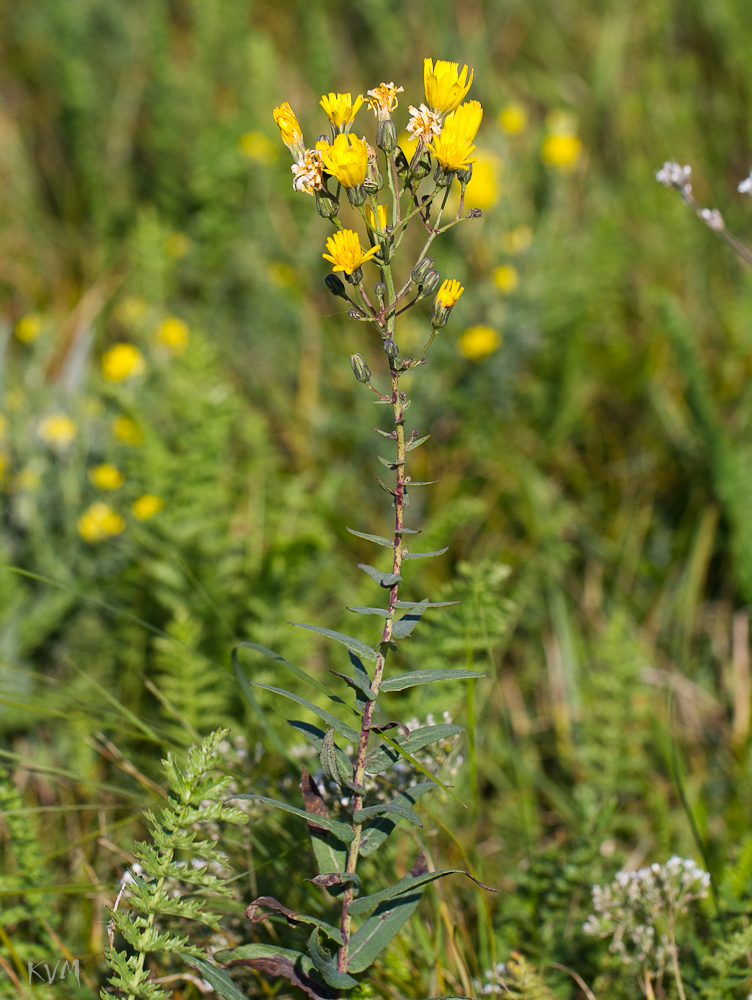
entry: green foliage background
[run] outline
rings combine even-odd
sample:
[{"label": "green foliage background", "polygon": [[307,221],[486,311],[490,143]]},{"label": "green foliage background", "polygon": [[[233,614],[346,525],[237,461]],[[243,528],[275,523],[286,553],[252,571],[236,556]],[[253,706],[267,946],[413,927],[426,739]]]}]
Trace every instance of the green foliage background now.
[{"label": "green foliage background", "polygon": [[[320,674],[337,659],[289,620],[352,630],[344,604],[369,604],[369,584],[353,566],[371,553],[344,528],[379,531],[388,513],[376,481],[375,412],[351,376],[346,354],[359,349],[377,371],[380,353],[326,292],[321,252],[328,227],[291,188],[288,161],[271,119],[272,106],[290,100],[308,137],[323,129],[318,96],[334,88],[363,93],[386,77],[406,86],[397,120],[420,98],[425,55],[470,63],[485,116],[480,147],[503,161],[500,198],[436,256],[440,272],[467,287],[427,366],[414,377],[413,425],[432,439],[415,457],[422,479],[441,479],[410,512],[430,549],[452,541],[446,558],[409,566],[412,596],[464,601],[415,632],[412,665],[477,664],[489,673],[471,697],[464,767],[455,780],[469,808],[433,807],[435,856],[454,863],[467,855],[477,875],[502,891],[490,902],[459,886],[438,888],[381,965],[376,990],[411,997],[470,991],[481,970],[519,948],[559,996],[578,996],[571,978],[550,963],[576,967],[600,997],[639,996],[581,930],[593,882],[609,878],[622,864],[701,854],[738,910],[749,910],[749,878],[734,865],[751,824],[748,604],[752,601],[751,274],[652,175],[666,158],[693,164],[695,193],[743,237],[750,227],[748,204],[735,188],[751,167],[752,8],[741,0],[558,0],[362,0],[254,0],[1,0],[0,11],[0,344],[4,463],[0,571],[0,725],[7,800],[17,803],[4,831],[0,954],[9,965],[65,948],[83,959],[87,990],[102,981],[106,918],[146,805],[160,799],[160,756],[225,723],[248,741],[244,767],[254,780],[289,781],[284,718],[264,700],[251,709],[228,670],[231,643],[249,638]],[[128,519],[122,536],[97,546],[80,539],[76,519],[98,496],[85,471],[102,460],[116,463],[127,480],[112,502]],[[298,831],[265,816],[254,833],[251,888],[284,874],[299,851]],[[576,119],[584,154],[573,173],[553,171],[539,157],[549,113],[564,110]],[[138,344],[149,365],[143,378],[112,385],[100,376],[100,355],[122,338]],[[457,336],[471,324],[489,324],[503,336],[499,350],[477,363],[457,353]],[[80,430],[70,449],[58,455],[38,439],[38,419],[52,412],[68,412]],[[154,328],[169,314],[190,324],[190,347],[175,359],[155,347]],[[708,914],[687,978],[694,997],[708,990],[713,918]],[[143,491],[162,496],[166,509],[148,522],[133,521],[128,506]],[[528,126],[512,138],[497,127],[497,113],[511,101],[527,110]],[[406,710],[461,713],[467,691],[458,687],[448,703],[405,698]],[[144,434],[139,448],[116,442],[110,427],[119,413],[134,419]],[[533,228],[532,248],[511,258],[502,234],[521,224]],[[506,296],[492,282],[493,268],[508,261],[520,270],[519,288]],[[28,345],[13,336],[14,323],[32,311],[42,315],[42,333]],[[269,137],[277,153],[248,158],[238,145],[248,131]],[[129,295],[146,301],[145,317],[128,321],[119,305]],[[412,849],[406,833],[395,854],[403,872]],[[749,981],[737,976],[726,995],[747,996]]]}]

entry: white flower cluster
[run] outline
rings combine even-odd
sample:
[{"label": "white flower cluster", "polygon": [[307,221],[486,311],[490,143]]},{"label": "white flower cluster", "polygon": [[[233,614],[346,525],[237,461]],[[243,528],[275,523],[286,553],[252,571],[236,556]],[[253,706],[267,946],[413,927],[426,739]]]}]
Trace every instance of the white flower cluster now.
[{"label": "white flower cluster", "polygon": [[667,187],[676,187],[684,194],[691,194],[691,185],[690,181],[691,173],[691,167],[687,165],[682,167],[674,161],[667,161],[660,170],[656,172],[656,180],[663,185]]},{"label": "white flower cluster", "polygon": [[619,872],[614,881],[603,887],[596,885],[592,888],[593,905],[596,913],[589,916],[583,927],[584,933],[603,938],[612,936],[611,950],[626,964],[635,962],[661,973],[668,956],[669,939],[664,931],[668,921],[687,912],[691,901],[707,897],[711,877],[691,859],[682,859],[675,856],[662,865],[656,863],[638,870]]},{"label": "white flower cluster", "polygon": [[737,190],[741,193],[746,194],[752,196],[752,170],[748,177],[741,181],[738,185]]},{"label": "white flower cluster", "polygon": [[493,969],[488,969],[484,971],[482,980],[474,980],[472,984],[474,992],[485,996],[509,992],[504,983],[503,978],[507,972],[507,968],[505,963],[500,962],[495,965]]}]

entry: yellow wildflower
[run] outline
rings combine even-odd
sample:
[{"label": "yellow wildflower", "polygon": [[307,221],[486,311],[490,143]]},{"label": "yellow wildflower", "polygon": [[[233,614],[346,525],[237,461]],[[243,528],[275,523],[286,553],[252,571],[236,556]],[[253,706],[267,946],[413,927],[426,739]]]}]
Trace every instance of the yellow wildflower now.
[{"label": "yellow wildflower", "polygon": [[116,417],[113,423],[113,432],[116,438],[122,442],[131,446],[139,446],[143,441],[143,435],[141,430],[133,420],[123,415]]},{"label": "yellow wildflower", "polygon": [[436,304],[440,307],[453,307],[459,299],[463,293],[464,287],[455,279],[446,279],[442,284],[436,296]]},{"label": "yellow wildflower", "polygon": [[459,107],[446,118],[440,135],[435,138],[429,146],[440,165],[447,171],[457,170],[474,162],[476,158],[470,156],[475,149],[473,141],[480,125],[483,113],[480,103],[476,101],[471,101]]},{"label": "yellow wildflower", "polygon": [[103,376],[107,381],[116,382],[142,374],[146,368],[146,363],[140,351],[133,344],[121,342],[116,344],[103,354],[101,362]]},{"label": "yellow wildflower", "polygon": [[498,122],[501,129],[509,135],[515,135],[523,131],[527,124],[527,114],[524,108],[518,104],[510,104],[503,108],[498,117]]},{"label": "yellow wildflower", "polygon": [[394,83],[390,82],[389,84],[383,83],[378,87],[367,92],[369,109],[373,110],[379,122],[380,122],[390,117],[392,113],[398,106],[397,94],[404,91],[404,87],[396,87]]},{"label": "yellow wildflower", "polygon": [[534,234],[530,226],[525,225],[521,225],[502,234],[501,241],[501,246],[505,253],[512,254],[523,253],[530,247],[533,241]]},{"label": "yellow wildflower", "polygon": [[541,150],[541,156],[544,162],[564,172],[572,170],[578,162],[582,152],[582,143],[576,135],[569,133],[552,133],[545,138]]},{"label": "yellow wildflower", "polygon": [[168,317],[157,327],[156,336],[157,341],[166,346],[173,355],[177,355],[181,354],[186,350],[189,340],[189,327],[184,321],[176,317]]},{"label": "yellow wildflower", "polygon": [[366,216],[369,224],[373,229],[377,229],[383,233],[386,228],[387,224],[387,207],[384,205],[377,205],[377,213],[378,223],[370,205],[366,205]]},{"label": "yellow wildflower", "polygon": [[368,163],[368,153],[366,140],[340,133],[331,144],[320,142],[316,144],[322,158],[324,168],[346,187],[354,187],[364,184]]},{"label": "yellow wildflower", "polygon": [[465,330],[459,339],[457,347],[460,354],[469,360],[477,361],[482,360],[490,355],[499,347],[501,340],[499,333],[491,327],[483,325],[478,325]]},{"label": "yellow wildflower", "polygon": [[118,320],[126,326],[134,326],[138,325],[144,321],[148,312],[148,305],[143,298],[136,296],[127,296],[118,304],[115,310],[115,315]]},{"label": "yellow wildflower", "polygon": [[109,463],[105,463],[89,468],[88,477],[91,483],[98,488],[104,490],[113,490],[118,488],[123,485],[125,478],[121,471],[115,466]]},{"label": "yellow wildflower", "polygon": [[365,252],[361,248],[358,234],[354,231],[345,229],[337,232],[327,239],[326,247],[330,254],[322,254],[323,258],[334,264],[333,271],[344,271],[350,275],[361,267],[362,263],[372,258],[380,250],[378,245]]},{"label": "yellow wildflower", "polygon": [[39,435],[47,444],[57,447],[64,448],[68,447],[76,436],[78,428],[74,420],[66,414],[59,413],[49,415],[40,421],[38,428]]},{"label": "yellow wildflower", "polygon": [[351,93],[344,94],[331,92],[327,95],[323,95],[319,102],[333,126],[341,131],[349,130],[356,113],[364,102],[363,96],[359,94],[353,105]]},{"label": "yellow wildflower", "polygon": [[133,516],[140,520],[148,520],[159,512],[164,509],[164,501],[160,498],[151,494],[143,494],[135,500],[131,508]]},{"label": "yellow wildflower", "polygon": [[273,109],[273,117],[280,130],[282,141],[293,155],[295,159],[300,159],[305,150],[303,140],[302,130],[294,113],[289,103],[285,102]]},{"label": "yellow wildflower", "polygon": [[40,334],[42,327],[42,318],[40,314],[36,313],[31,313],[19,319],[15,325],[14,332],[17,339],[25,343],[35,340]]},{"label": "yellow wildflower", "polygon": [[440,112],[452,111],[458,107],[468,92],[473,81],[473,70],[469,70],[466,64],[460,73],[458,63],[438,60],[434,66],[432,59],[426,58],[424,62],[424,81],[427,104],[435,111]]},{"label": "yellow wildflower", "polygon": [[503,264],[496,267],[493,272],[493,283],[502,293],[509,294],[517,289],[519,282],[519,274],[516,268],[510,264]]},{"label": "yellow wildflower", "polygon": [[238,147],[241,153],[249,159],[262,164],[271,164],[276,158],[276,149],[270,139],[265,135],[257,131],[249,131],[241,136],[238,142]]},{"label": "yellow wildflower", "polygon": [[125,520],[107,504],[103,502],[96,502],[90,506],[84,514],[78,519],[77,526],[79,534],[86,542],[93,543],[101,542],[110,537],[121,533],[125,527]]}]

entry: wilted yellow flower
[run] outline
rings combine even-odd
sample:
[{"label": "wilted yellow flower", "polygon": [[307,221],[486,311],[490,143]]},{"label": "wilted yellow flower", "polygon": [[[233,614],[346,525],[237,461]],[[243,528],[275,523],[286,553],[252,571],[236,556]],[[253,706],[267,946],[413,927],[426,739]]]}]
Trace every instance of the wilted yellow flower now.
[{"label": "wilted yellow flower", "polygon": [[441,133],[441,116],[421,102],[419,109],[410,104],[409,109],[411,115],[407,127],[408,141],[419,139],[426,142]]},{"label": "wilted yellow flower", "polygon": [[142,354],[135,345],[122,342],[116,344],[104,353],[101,360],[102,372],[105,379],[112,382],[118,382],[128,378],[143,374],[146,368],[146,364]]},{"label": "wilted yellow flower", "polygon": [[468,359],[476,361],[484,359],[495,351],[501,343],[501,337],[495,329],[484,325],[478,325],[465,330],[459,339],[457,345],[459,353]]},{"label": "wilted yellow flower", "polygon": [[273,109],[273,117],[280,130],[282,140],[293,155],[295,159],[299,159],[304,152],[304,147],[302,131],[296,117],[289,104],[285,102]]},{"label": "wilted yellow flower", "polygon": [[40,314],[36,313],[30,313],[18,320],[15,325],[14,332],[17,339],[25,343],[35,340],[40,334],[42,327],[42,318]]},{"label": "wilted yellow flower", "polygon": [[315,145],[322,157],[324,168],[346,187],[355,187],[362,184],[365,180],[368,162],[368,154],[366,141],[350,135],[340,134],[335,137],[333,144],[320,142]]},{"label": "wilted yellow flower", "polygon": [[368,222],[372,228],[377,229],[383,232],[387,225],[387,207],[384,205],[377,205],[377,211],[378,223],[376,222],[376,218],[370,205],[366,205],[366,215]]},{"label": "wilted yellow flower", "polygon": [[510,135],[515,135],[523,131],[527,124],[527,114],[524,108],[518,104],[509,104],[499,113],[498,122],[501,129]]},{"label": "wilted yellow flower", "polygon": [[460,282],[455,279],[445,279],[437,293],[435,301],[438,307],[453,307],[459,299],[463,293],[464,289]]},{"label": "wilted yellow flower", "polygon": [[496,267],[493,272],[493,283],[502,293],[509,294],[517,289],[519,282],[519,274],[516,268],[510,264],[503,264]]},{"label": "wilted yellow flower", "polygon": [[133,446],[139,446],[143,441],[143,435],[141,430],[133,420],[123,415],[119,415],[113,422],[113,434],[123,443]]},{"label": "wilted yellow flower", "polygon": [[435,111],[442,112],[451,111],[458,107],[468,92],[473,81],[473,71],[468,69],[466,64],[460,73],[458,63],[438,60],[434,66],[432,58],[425,58],[424,63],[424,84],[427,103]]},{"label": "wilted yellow flower", "polygon": [[148,520],[160,511],[164,509],[164,501],[160,498],[151,494],[143,494],[135,500],[131,508],[133,516],[140,520]]},{"label": "wilted yellow flower", "polygon": [[118,304],[115,310],[115,316],[122,323],[127,326],[134,326],[143,322],[147,315],[148,311],[148,304],[143,298],[136,296],[127,296]]},{"label": "wilted yellow flower", "polygon": [[181,354],[186,350],[189,340],[189,327],[184,321],[176,317],[168,317],[157,327],[156,336],[157,341],[165,345],[173,355],[177,355]]},{"label": "wilted yellow flower", "polygon": [[528,225],[521,225],[502,234],[501,241],[501,246],[505,253],[512,254],[523,253],[530,247],[533,241],[533,230]]},{"label": "wilted yellow flower", "polygon": [[312,195],[317,191],[323,190],[323,170],[321,154],[318,149],[310,150],[306,149],[300,159],[291,165],[291,170],[293,174],[293,189]]},{"label": "wilted yellow flower", "polygon": [[177,232],[169,235],[165,242],[165,249],[168,255],[178,259],[186,255],[191,250],[192,242],[185,233]]},{"label": "wilted yellow flower", "polygon": [[582,150],[582,143],[576,135],[568,133],[552,133],[545,138],[541,150],[541,156],[544,162],[562,171],[566,172],[574,168],[580,158]]},{"label": "wilted yellow flower", "polygon": [[326,247],[329,253],[322,254],[323,258],[334,264],[333,271],[344,271],[348,274],[352,274],[366,261],[371,259],[379,250],[379,245],[373,247],[366,252],[361,249],[358,233],[345,229],[337,232],[326,240]]},{"label": "wilted yellow flower", "polygon": [[98,488],[104,490],[113,490],[118,488],[123,485],[125,478],[121,471],[115,466],[109,463],[105,463],[89,468],[88,477],[91,483]]},{"label": "wilted yellow flower", "polygon": [[502,164],[500,159],[492,153],[479,153],[473,168],[472,176],[466,188],[465,203],[468,207],[474,207],[485,210],[491,207],[499,200],[501,184],[499,180]]},{"label": "wilted yellow flower", "polygon": [[398,107],[398,103],[397,94],[404,91],[404,87],[396,87],[394,83],[390,82],[389,84],[383,83],[378,87],[367,92],[369,109],[373,110],[379,121],[382,121],[391,116],[392,112]]},{"label": "wilted yellow flower", "polygon": [[121,533],[125,527],[125,520],[107,504],[103,502],[96,502],[90,506],[84,514],[77,521],[78,532],[83,539],[90,543],[96,543]]},{"label": "wilted yellow flower", "polygon": [[476,161],[470,154],[476,149],[472,142],[482,121],[483,111],[479,102],[472,101],[460,106],[445,119],[441,133],[428,145],[438,162],[448,171],[456,170]]},{"label": "wilted yellow flower", "polygon": [[243,134],[238,141],[238,147],[241,153],[249,159],[264,164],[271,164],[276,158],[276,148],[270,139],[262,133],[257,131],[250,131]]},{"label": "wilted yellow flower", "polygon": [[49,415],[40,421],[38,428],[39,435],[46,443],[56,447],[64,448],[68,447],[76,436],[78,430],[75,421],[66,414],[59,413]]},{"label": "wilted yellow flower", "polygon": [[342,130],[348,129],[360,107],[364,102],[363,95],[358,95],[353,105],[351,93],[336,93],[332,92],[321,97],[320,103],[331,123],[336,128]]}]

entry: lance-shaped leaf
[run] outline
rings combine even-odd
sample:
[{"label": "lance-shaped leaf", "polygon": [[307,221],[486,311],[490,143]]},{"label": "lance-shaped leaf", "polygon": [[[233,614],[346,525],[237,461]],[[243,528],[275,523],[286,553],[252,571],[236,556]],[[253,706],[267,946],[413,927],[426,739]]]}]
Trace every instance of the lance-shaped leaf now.
[{"label": "lance-shaped leaf", "polygon": [[323,738],[320,754],[320,760],[324,776],[337,785],[352,782],[353,778],[353,767],[348,761],[347,766],[343,767],[334,740],[334,729],[329,729]]},{"label": "lance-shaped leaf", "polygon": [[395,529],[395,534],[405,535],[408,534],[412,534],[416,535],[422,533],[422,529],[411,529],[404,527]]},{"label": "lance-shaped leaf", "polygon": [[402,818],[406,819],[413,824],[422,828],[423,824],[416,812],[403,803],[392,801],[393,802],[378,804],[358,810],[353,813],[353,820],[357,823],[364,823],[378,816],[382,816],[391,813],[395,814]]},{"label": "lance-shaped leaf", "polygon": [[425,887],[421,887],[412,892],[408,892],[378,906],[365,923],[351,936],[348,960],[348,968],[351,972],[358,973],[367,969],[403,926],[416,909]]},{"label": "lance-shaped leaf", "polygon": [[330,713],[292,692],[280,688],[251,681],[250,683],[259,688],[273,692],[291,700],[304,707],[319,718],[326,722],[328,726],[333,728],[348,740],[358,742],[360,733]]},{"label": "lance-shaped leaf", "polygon": [[396,491],[392,489],[386,484],[382,481],[380,477],[377,476],[376,479],[378,483],[384,491],[390,494],[394,497],[396,497]]},{"label": "lance-shaped leaf", "polygon": [[341,704],[341,699],[332,696],[329,690],[317,680],[275,652],[261,645],[247,641],[238,642],[233,648],[232,653],[233,666],[238,662],[238,649],[249,649],[274,662],[301,680],[317,689],[331,699]]},{"label": "lance-shaped leaf", "polygon": [[426,873],[413,878],[405,877],[396,884],[366,896],[360,897],[351,904],[349,911],[352,915],[368,912],[379,904],[424,885],[452,874],[463,874],[485,890],[496,892],[492,888],[484,884],[468,873],[459,869],[450,869]]},{"label": "lance-shaped leaf", "polygon": [[426,609],[446,607],[459,604],[459,601],[437,602],[430,602],[426,600],[421,602],[397,601],[393,604],[395,608],[406,609],[411,609],[421,607]]},{"label": "lance-shaped leaf", "polygon": [[177,954],[190,966],[209,984],[217,995],[225,1000],[247,1000],[246,994],[240,990],[225,971],[207,960],[178,950]]},{"label": "lance-shaped leaf", "polygon": [[375,700],[376,696],[372,692],[370,680],[367,675],[364,679],[362,674],[356,672],[355,676],[351,677],[338,671],[332,669],[330,672],[344,680],[346,684],[365,696],[367,700]]},{"label": "lance-shaped leaf", "polygon": [[309,924],[319,928],[325,934],[337,943],[343,945],[343,938],[339,930],[315,917],[299,913],[288,908],[273,897],[265,896],[256,899],[246,908],[245,915],[252,923],[257,923],[268,918],[268,910],[281,913],[287,920],[290,925],[301,923]]},{"label": "lance-shaped leaf", "polygon": [[406,463],[404,460],[396,460],[386,459],[381,456],[377,455],[377,458],[381,463],[383,465],[391,471],[393,471]]},{"label": "lance-shaped leaf", "polygon": [[[388,814],[379,818],[364,831],[361,838],[359,853],[364,857],[372,855],[393,831],[402,817]],[[414,805],[423,795],[437,787],[436,783],[432,781],[425,781],[397,795],[392,801],[392,805],[404,805],[408,807]]]},{"label": "lance-shaped leaf", "polygon": [[386,547],[394,547],[394,540],[384,536],[361,532],[347,527],[346,530],[350,533],[356,536],[380,545]]},{"label": "lance-shaped leaf", "polygon": [[[328,810],[315,783],[306,769],[302,768],[301,787],[306,813],[309,818],[309,833],[315,857],[320,873],[344,872],[346,866],[348,841],[337,838],[335,834],[316,825],[319,818],[329,819]],[[340,895],[344,890],[343,886],[334,886],[330,891],[332,895]],[[325,734],[321,733],[322,741]]]},{"label": "lance-shaped leaf", "polygon": [[405,446],[405,451],[411,451],[418,448],[430,438],[430,434],[411,441],[408,441]]},{"label": "lance-shaped leaf", "polygon": [[326,983],[336,989],[347,989],[358,985],[358,981],[348,974],[338,971],[329,951],[321,946],[318,935],[318,929],[314,928],[309,938],[308,949],[314,966]]},{"label": "lance-shaped leaf", "polygon": [[[321,752],[325,731],[314,725],[300,720],[289,720],[288,718],[287,723],[304,736],[319,753]],[[336,752],[340,763],[340,767],[352,771],[352,764],[350,760],[347,756],[340,748],[336,747]]]},{"label": "lance-shaped leaf", "polygon": [[442,548],[443,549],[428,552],[418,553],[408,553],[403,556],[403,560],[408,560],[430,558],[442,555],[448,551],[449,545]]},{"label": "lance-shaped leaf", "polygon": [[415,486],[425,486],[437,484],[441,480],[429,481],[414,481],[410,480],[409,482],[405,484],[407,488]]},{"label": "lance-shaped leaf", "polygon": [[392,634],[396,639],[408,637],[421,619],[423,614],[426,609],[426,602],[413,607],[399,620],[393,623]]},{"label": "lance-shaped leaf", "polygon": [[436,681],[449,680],[476,679],[486,677],[483,673],[462,668],[425,668],[394,676],[381,683],[380,691],[399,691],[410,687],[432,683]]},{"label": "lance-shaped leaf", "polygon": [[[251,799],[277,808],[304,819],[310,823],[312,821],[310,816],[306,811],[282,801],[258,795],[247,793],[242,793],[231,797],[241,799]],[[339,839],[348,843],[354,838],[353,830],[345,824],[322,815],[317,815],[314,822],[321,828],[332,833]]]},{"label": "lance-shaped leaf", "polygon": [[374,428],[375,431],[384,437],[395,440],[397,439],[396,431],[387,432],[382,430],[378,428]]},{"label": "lance-shaped leaf", "polygon": [[358,564],[358,568],[362,570],[370,577],[381,586],[386,588],[390,588],[402,580],[401,576],[395,573],[383,572],[367,564]]},{"label": "lance-shaped leaf", "polygon": [[295,626],[321,634],[342,644],[351,651],[367,660],[371,662],[375,662],[377,658],[378,654],[376,650],[362,642],[348,635],[322,627],[292,622]]},{"label": "lance-shaped leaf", "polygon": [[258,944],[246,944],[234,949],[216,953],[215,958],[229,967],[247,966],[255,969],[272,978],[287,978],[292,984],[301,988],[313,1000],[335,1000],[337,994],[331,987],[319,981],[313,963],[309,957],[298,952],[272,945]]},{"label": "lance-shaped leaf", "polygon": [[393,617],[392,612],[387,609],[367,606],[354,606],[352,607],[347,607],[348,610],[354,613],[370,615],[377,615],[386,619]]},{"label": "lance-shaped leaf", "polygon": [[[428,726],[412,731],[407,738],[399,734],[394,736],[393,742],[397,744],[406,752],[411,754],[437,741],[449,738],[462,732],[463,728],[452,724],[439,724],[435,726]],[[399,752],[387,744],[382,744],[366,756],[365,769],[369,774],[377,774],[394,764],[400,757]]]}]

